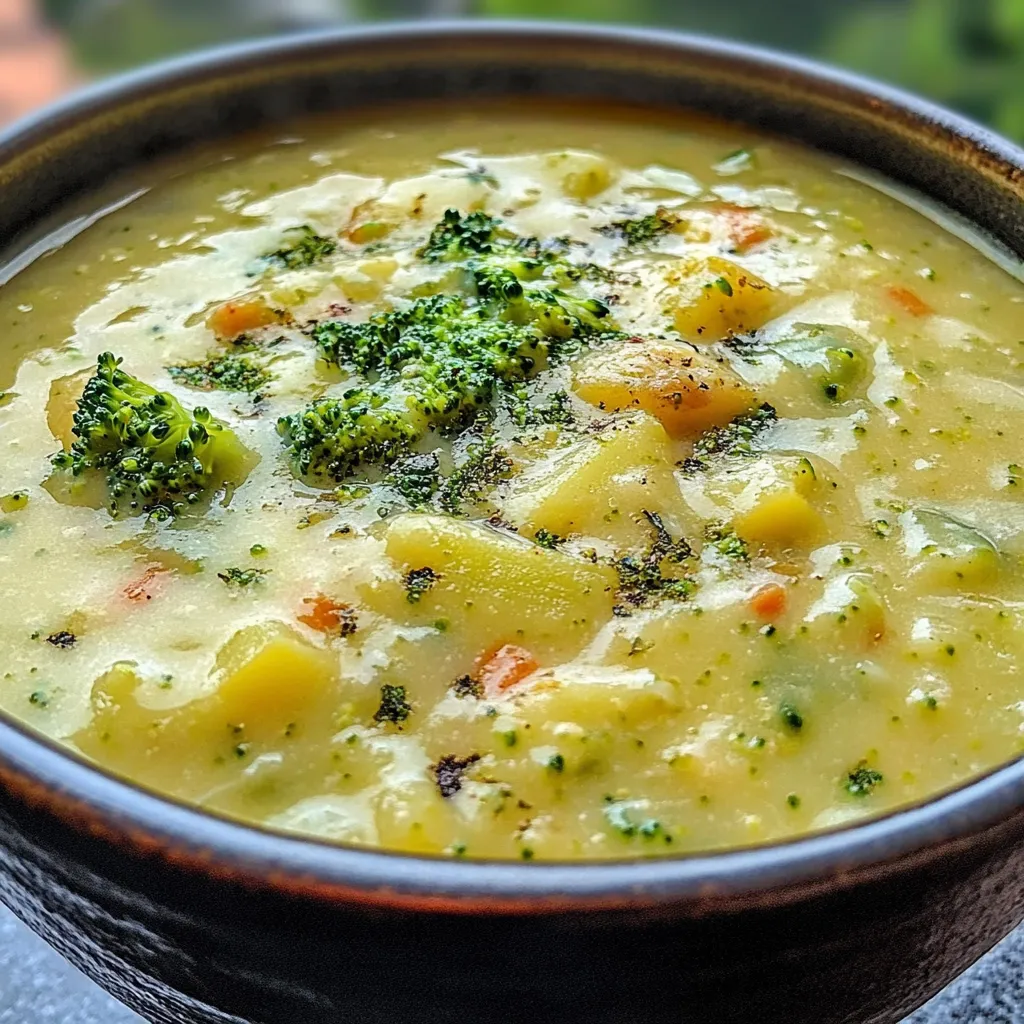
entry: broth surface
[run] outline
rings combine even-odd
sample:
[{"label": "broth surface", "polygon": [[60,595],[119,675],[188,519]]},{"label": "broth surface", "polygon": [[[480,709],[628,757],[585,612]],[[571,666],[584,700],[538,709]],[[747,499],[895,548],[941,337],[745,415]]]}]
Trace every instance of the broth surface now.
[{"label": "broth surface", "polygon": [[[0,707],[123,776],[235,817],[343,842],[460,856],[536,859],[646,856],[745,845],[821,829],[921,799],[1018,755],[1024,742],[1024,696],[1018,674],[1024,647],[1024,459],[1020,451],[1024,382],[1020,280],[941,225],[849,174],[837,161],[734,127],[583,110],[496,106],[451,113],[428,107],[297,126],[294,137],[245,138],[148,171],[137,194],[0,286],[0,602]],[[194,490],[112,493],[107,473],[136,478],[121,449],[98,469],[82,464],[82,389],[109,351],[123,372],[171,396],[231,450]],[[359,447],[369,416],[379,419],[376,448]],[[343,425],[324,442],[309,439],[330,417]]]}]

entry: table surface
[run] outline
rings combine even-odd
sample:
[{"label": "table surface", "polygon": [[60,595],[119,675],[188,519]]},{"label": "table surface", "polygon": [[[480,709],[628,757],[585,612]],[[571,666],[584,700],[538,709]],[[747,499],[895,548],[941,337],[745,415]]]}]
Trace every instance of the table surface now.
[{"label": "table surface", "polygon": [[[107,996],[0,906],[0,1024],[143,1024],[142,1019]],[[1024,1024],[1024,925],[935,998],[906,1020],[903,1024]]]}]

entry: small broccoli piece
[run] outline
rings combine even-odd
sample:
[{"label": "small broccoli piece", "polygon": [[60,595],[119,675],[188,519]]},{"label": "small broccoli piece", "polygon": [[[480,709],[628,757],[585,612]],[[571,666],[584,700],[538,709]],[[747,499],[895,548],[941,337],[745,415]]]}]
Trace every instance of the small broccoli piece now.
[{"label": "small broccoli piece", "polygon": [[249,458],[232,431],[213,418],[207,409],[198,406],[189,414],[172,395],[160,392],[120,369],[121,360],[106,352],[98,358],[96,373],[86,384],[72,421],[76,439],[69,451],[57,453],[52,464],[77,476],[93,470],[106,471],[109,510],[113,516],[128,511],[161,509],[168,514],[180,513],[184,503],[195,504],[208,492],[227,483],[240,483],[249,470]]},{"label": "small broccoli piece", "polygon": [[217,574],[220,579],[230,587],[244,588],[263,583],[270,570],[255,568],[242,569],[237,567],[230,567]]},{"label": "small broccoli piece", "polygon": [[633,608],[648,607],[663,599],[685,600],[697,589],[694,581],[685,575],[664,575],[664,563],[681,564],[691,556],[692,551],[685,539],[674,540],[658,514],[642,509],[643,514],[654,530],[655,536],[651,545],[642,556],[626,555],[614,561],[613,565],[619,577],[618,601],[613,610],[619,616],[629,616]]},{"label": "small broccoli piece", "polygon": [[883,783],[884,779],[882,773],[868,767],[866,761],[862,760],[853,770],[849,772],[844,787],[849,794],[858,797],[864,797],[870,795],[877,786]]},{"label": "small broccoli piece", "polygon": [[266,254],[264,258],[270,262],[291,270],[308,267],[335,253],[338,244],[332,239],[319,235],[307,224],[289,229],[285,232],[282,246],[276,250]]},{"label": "small broccoli piece", "polygon": [[445,755],[436,763],[431,766],[441,797],[448,798],[453,796],[461,790],[463,776],[467,769],[480,760],[480,754],[473,753],[465,757],[459,757],[455,755]]},{"label": "small broccoli piece", "polygon": [[395,465],[385,481],[391,488],[397,492],[410,508],[419,508],[429,505],[440,483],[439,461],[436,455],[432,454],[413,455]]},{"label": "small broccoli piece", "polygon": [[737,561],[749,561],[749,552],[746,542],[736,534],[734,530],[725,524],[719,523],[717,524],[708,524],[705,528],[704,534],[706,542],[727,558]]},{"label": "small broccoli piece", "polygon": [[412,712],[412,705],[407,701],[406,688],[400,685],[382,684],[380,704],[373,717],[375,722],[382,723],[386,721],[397,724],[406,720]]},{"label": "small broccoli piece", "polygon": [[249,356],[229,353],[204,362],[167,366],[167,371],[172,379],[187,386],[202,390],[223,390],[256,393],[273,379],[273,375],[264,367],[253,361]]},{"label": "small broccoli piece", "polygon": [[295,471],[301,476],[341,481],[360,465],[366,463],[389,465],[405,454],[410,444],[418,438],[419,432],[402,412],[387,406],[387,395],[369,388],[353,388],[337,399],[325,398],[313,403],[301,412],[279,418],[277,429],[288,449]]},{"label": "small broccoli piece", "polygon": [[412,604],[418,603],[421,599],[437,582],[442,576],[429,567],[423,567],[408,572],[403,579],[403,584],[405,588],[408,602]]},{"label": "small broccoli piece", "polygon": [[447,209],[441,220],[433,229],[425,246],[418,251],[418,255],[428,262],[461,260],[473,255],[480,255],[491,252],[500,224],[499,220],[482,212],[476,212],[463,216],[455,209]]},{"label": "small broccoli piece", "polygon": [[679,213],[660,207],[654,214],[614,222],[600,229],[602,234],[617,235],[629,246],[636,246],[648,243],[673,229],[682,219]]},{"label": "small broccoli piece", "polygon": [[718,456],[751,456],[756,454],[753,443],[757,436],[777,421],[777,412],[769,403],[764,403],[752,413],[740,415],[723,427],[714,427],[702,434],[694,444],[693,454],[683,461],[684,472],[691,473],[707,470],[711,467],[711,460]]}]

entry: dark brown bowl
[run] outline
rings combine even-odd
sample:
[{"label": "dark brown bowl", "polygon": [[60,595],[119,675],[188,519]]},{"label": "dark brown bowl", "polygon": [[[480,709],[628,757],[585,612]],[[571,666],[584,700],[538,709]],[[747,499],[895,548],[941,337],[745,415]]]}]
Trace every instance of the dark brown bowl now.
[{"label": "dark brown bowl", "polygon": [[[1024,764],[1018,761],[926,804],[826,834],[747,850],[659,860],[587,864],[459,862],[362,850],[278,835],[226,821],[138,789],[92,766],[13,721],[0,719],[0,898],[82,970],[153,1022],[270,1024],[552,1022],[895,1022],[930,996],[1010,930],[1024,915]],[[236,47],[169,64],[92,89],[16,126],[0,139],[0,231],[11,253],[71,197],[147,160],[204,139],[280,122],[311,111],[348,110],[405,98],[552,97],[694,109],[744,122],[848,157],[942,200],[1020,254],[1024,251],[1023,152],[983,129],[915,98],[825,68],[747,48],[670,34],[542,25],[481,23],[347,31]]]}]

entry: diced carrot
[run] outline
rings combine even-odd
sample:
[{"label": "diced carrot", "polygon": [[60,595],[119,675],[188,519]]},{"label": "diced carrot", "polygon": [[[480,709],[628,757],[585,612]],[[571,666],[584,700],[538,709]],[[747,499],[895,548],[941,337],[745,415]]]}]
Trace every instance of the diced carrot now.
[{"label": "diced carrot", "polygon": [[728,204],[718,208],[726,225],[728,237],[737,251],[742,252],[768,240],[774,235],[772,229],[759,214],[749,209]]},{"label": "diced carrot", "polygon": [[147,567],[143,573],[124,587],[122,593],[130,601],[137,603],[152,600],[162,587],[163,583],[160,576],[170,571],[167,567],[155,564]]},{"label": "diced carrot", "polygon": [[490,696],[497,696],[536,671],[539,665],[530,652],[523,648],[512,644],[507,644],[478,659],[475,675],[479,680],[486,694]]},{"label": "diced carrot", "polygon": [[228,340],[235,338],[247,331],[278,322],[279,316],[261,297],[228,301],[214,309],[208,318],[207,324],[218,338]]},{"label": "diced carrot", "polygon": [[754,613],[763,619],[770,620],[778,618],[785,610],[787,602],[787,595],[785,587],[776,583],[771,583],[763,586],[756,591],[750,599],[750,606]]},{"label": "diced carrot", "polygon": [[351,634],[356,628],[356,615],[350,605],[334,601],[322,594],[302,600],[304,605],[310,606],[310,611],[297,616],[297,620],[315,630],[325,633],[335,633],[343,636]]},{"label": "diced carrot", "polygon": [[923,317],[934,313],[932,307],[923,300],[913,291],[903,286],[889,286],[886,290],[889,297],[906,312],[915,317]]}]

